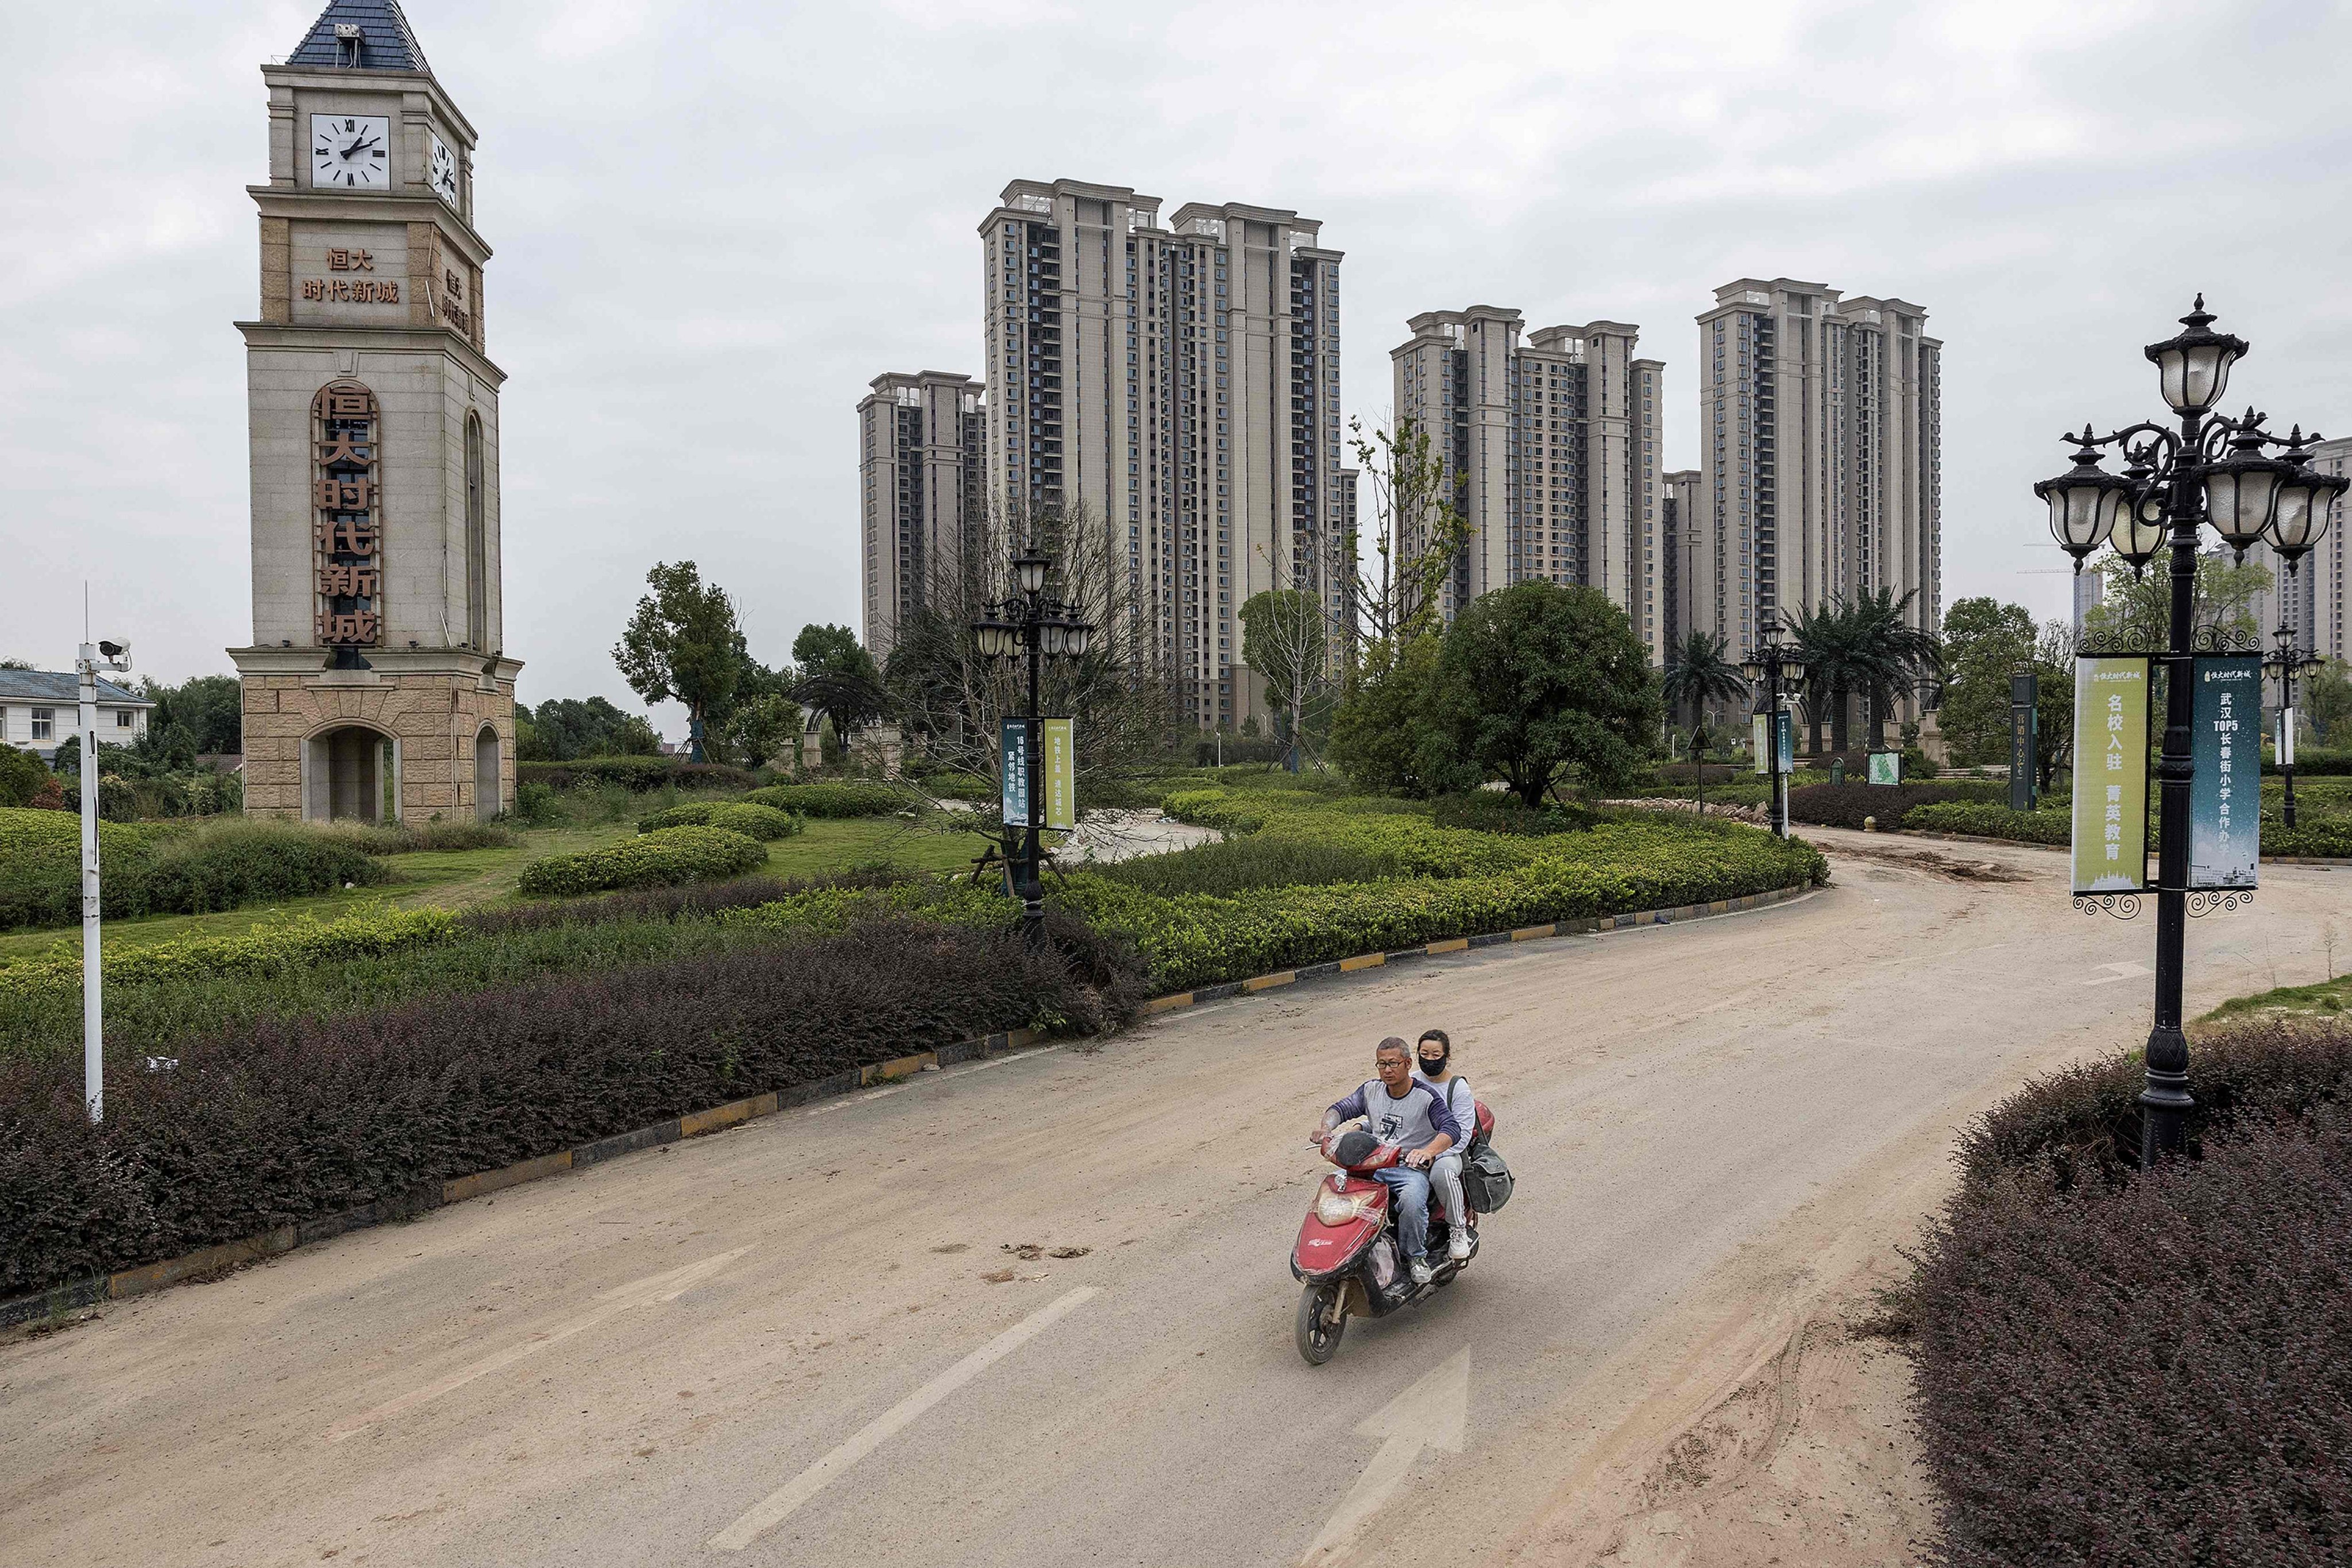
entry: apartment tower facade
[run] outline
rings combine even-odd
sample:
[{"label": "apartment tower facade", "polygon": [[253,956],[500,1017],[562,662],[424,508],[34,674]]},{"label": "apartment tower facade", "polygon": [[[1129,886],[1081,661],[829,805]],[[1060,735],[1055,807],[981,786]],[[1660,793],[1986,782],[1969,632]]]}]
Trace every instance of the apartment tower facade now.
[{"label": "apartment tower facade", "polygon": [[1924,334],[1925,310],[1897,299],[1850,298],[1816,282],[1742,279],[1718,289],[1715,307],[1698,316],[1701,463],[1690,574],[1692,625],[1723,637],[1735,657],[1753,646],[1765,621],[1883,587],[1913,595],[1910,621],[1934,630],[1940,617],[1940,342]]},{"label": "apartment tower facade", "polygon": [[1697,566],[1696,552],[1698,503],[1703,475],[1696,469],[1680,469],[1660,475],[1661,499],[1659,555],[1662,601],[1665,621],[1664,642],[1671,654],[1694,626],[1694,580]]},{"label": "apartment tower facade", "polygon": [[[2275,628],[2284,624],[2293,631],[2294,647],[2305,654],[2322,658],[2352,659],[2352,627],[2347,627],[2347,568],[2352,553],[2344,529],[2352,509],[2344,497],[2334,500],[2331,524],[2317,544],[2302,558],[2292,576],[2269,545],[2260,542],[2248,552],[2247,560],[2272,574],[2272,585],[2258,596],[2252,607],[2267,647]],[[2311,466],[2322,473],[2352,475],[2352,437],[2316,442],[2311,449]]]},{"label": "apartment tower facade", "polygon": [[878,662],[887,658],[900,623],[919,606],[933,574],[955,572],[968,549],[977,548],[985,536],[983,497],[984,392],[966,374],[929,371],[878,375],[856,407],[859,426],[864,644]]},{"label": "apartment tower facade", "polygon": [[1159,199],[1122,187],[1072,181],[1013,181],[981,225],[987,353],[982,466],[986,500],[1016,517],[1028,509],[1082,509],[1123,589],[1125,626],[1109,628],[1140,657],[1171,673],[1188,713],[1202,726],[1237,725],[1265,707],[1241,661],[1240,605],[1260,589],[1302,587],[1321,595],[1336,620],[1345,613],[1339,412],[1339,252],[1320,246],[1318,223],[1290,211],[1240,204],[1180,205],[1163,226]]},{"label": "apartment tower facade", "polygon": [[1594,586],[1625,609],[1656,664],[1667,646],[1657,554],[1662,504],[1657,448],[1663,367],[1635,355],[1638,327],[1607,321],[1527,331],[1516,309],[1475,306],[1417,314],[1407,322],[1413,336],[1391,351],[1395,415],[1428,432],[1471,535],[1445,584],[1441,608],[1447,620],[1479,595],[1528,578]]}]

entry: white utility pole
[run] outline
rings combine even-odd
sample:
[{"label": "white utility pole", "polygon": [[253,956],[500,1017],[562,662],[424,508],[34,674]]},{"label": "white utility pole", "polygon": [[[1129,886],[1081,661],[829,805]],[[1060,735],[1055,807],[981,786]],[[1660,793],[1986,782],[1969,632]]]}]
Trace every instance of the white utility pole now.
[{"label": "white utility pole", "polygon": [[103,1115],[103,1058],[100,946],[100,883],[97,736],[97,683],[100,670],[128,670],[128,646],[105,642],[81,645],[78,656],[80,758],[83,932],[83,992],[85,1035],[85,1094],[89,1119],[95,1124]]}]

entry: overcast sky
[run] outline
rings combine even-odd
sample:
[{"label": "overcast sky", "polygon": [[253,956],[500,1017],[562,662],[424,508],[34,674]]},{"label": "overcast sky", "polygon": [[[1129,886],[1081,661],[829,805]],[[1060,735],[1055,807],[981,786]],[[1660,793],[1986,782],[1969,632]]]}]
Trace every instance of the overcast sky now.
[{"label": "overcast sky", "polygon": [[[496,252],[486,289],[491,356],[502,365],[506,633],[525,701],[600,693],[635,707],[608,653],[654,562],[689,556],[734,595],[756,654],[777,663],[804,621],[857,622],[856,401],[882,370],[981,368],[980,221],[1011,178],[1072,176],[1182,201],[1249,201],[1316,216],[1343,264],[1344,413],[1379,421],[1390,406],[1388,353],[1412,312],[1478,302],[1519,308],[1530,323],[1632,321],[1668,376],[1665,468],[1697,465],[1694,318],[1731,278],[1788,276],[1922,303],[1945,345],[1945,599],[1987,593],[2060,615],[2066,584],[2028,485],[2064,467],[2061,427],[2137,418],[2159,407],[2140,346],[2168,335],[2196,289],[2254,349],[2231,389],[2285,419],[2352,430],[2347,10],[2328,4],[1594,5],[1074,5],[1024,0],[780,5],[406,1],[437,78],[479,130],[477,222]],[[69,668],[87,577],[100,634],[131,637],[140,670],[170,679],[230,668],[223,649],[250,637],[243,349],[231,322],[257,315],[256,218],[244,185],[266,179],[264,61],[292,50],[318,4],[16,4],[0,32],[0,654]]]}]

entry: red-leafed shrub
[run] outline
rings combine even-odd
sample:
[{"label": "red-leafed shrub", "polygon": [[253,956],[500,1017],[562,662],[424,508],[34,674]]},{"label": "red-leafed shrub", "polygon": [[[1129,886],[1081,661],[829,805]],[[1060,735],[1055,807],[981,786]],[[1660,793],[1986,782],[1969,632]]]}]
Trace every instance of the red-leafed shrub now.
[{"label": "red-leafed shrub", "polygon": [[2125,1058],[2039,1079],[1985,1119],[1962,1144],[1963,1184],[1928,1235],[1908,1292],[1923,1449],[1944,1505],[1932,1560],[1957,1568],[2043,1564],[2232,1564],[2249,1568],[2352,1562],[2352,1028],[2332,1022],[2265,1020],[2200,1043],[2192,1055],[2191,1158],[2145,1173],[2137,1166],[2138,1062]]},{"label": "red-leafed shrub", "polygon": [[79,1061],[54,1055],[0,1061],[0,1296],[13,1296],[393,1197],[425,1184],[558,1151],[694,1110],[1001,1030],[1038,1025],[1102,1032],[1132,1018],[1145,992],[1133,954],[1065,916],[1052,916],[1048,949],[1032,953],[1016,933],[899,921],[739,953],[584,973],[321,1020],[273,1020],[236,1035],[175,1046],[176,1067],[148,1071],[137,1057],[110,1060],[105,1121],[92,1128],[82,1112]]}]

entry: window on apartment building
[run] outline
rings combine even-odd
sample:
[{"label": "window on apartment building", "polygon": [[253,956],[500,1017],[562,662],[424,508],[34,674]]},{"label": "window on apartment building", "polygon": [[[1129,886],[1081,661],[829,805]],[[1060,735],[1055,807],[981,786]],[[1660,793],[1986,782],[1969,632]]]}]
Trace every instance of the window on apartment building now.
[{"label": "window on apartment building", "polygon": [[35,708],[31,711],[31,739],[36,742],[54,740],[54,710]]}]

